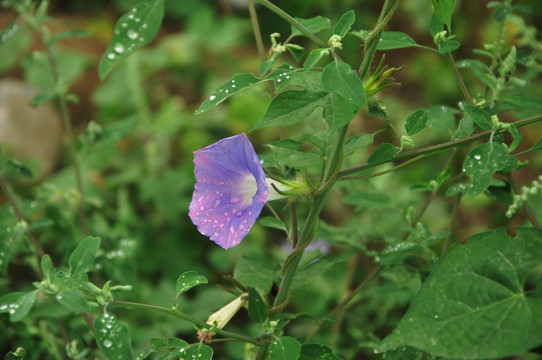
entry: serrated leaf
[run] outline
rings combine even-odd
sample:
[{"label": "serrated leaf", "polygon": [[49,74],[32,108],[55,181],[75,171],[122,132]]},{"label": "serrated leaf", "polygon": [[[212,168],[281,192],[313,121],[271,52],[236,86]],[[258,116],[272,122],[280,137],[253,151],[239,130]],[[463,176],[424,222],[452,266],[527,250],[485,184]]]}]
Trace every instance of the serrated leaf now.
[{"label": "serrated leaf", "polygon": [[35,290],[30,292],[25,293],[21,292],[15,292],[4,295],[0,297],[0,313],[8,313],[11,322],[18,322],[24,319],[30,311],[37,298],[39,290]]},{"label": "serrated leaf", "polygon": [[393,159],[398,151],[398,147],[390,143],[384,143],[379,145],[369,157],[366,164],[371,166],[387,162]]},{"label": "serrated leaf", "polygon": [[341,358],[334,354],[332,350],[327,346],[322,344],[316,343],[306,343],[302,345],[301,353],[299,359],[300,360],[341,360]]},{"label": "serrated leaf", "polygon": [[381,37],[377,46],[377,50],[391,50],[404,48],[413,47],[417,46],[417,42],[404,32],[394,31],[389,31],[387,32],[383,32]]},{"label": "serrated leaf", "polygon": [[268,310],[267,306],[263,300],[259,293],[255,288],[251,287],[248,293],[248,314],[251,319],[257,323],[261,323],[267,319],[268,314]]},{"label": "serrated leaf", "polygon": [[334,27],[333,32],[333,34],[339,35],[341,38],[345,36],[350,30],[351,26],[354,24],[355,20],[355,14],[354,10],[350,10],[346,12],[341,16],[341,17]]},{"label": "serrated leaf", "polygon": [[412,302],[410,308],[392,334],[382,341],[377,348],[380,353],[403,346],[411,346],[440,357],[457,359],[461,358],[476,359],[503,358],[523,353],[542,344],[542,339],[539,335],[542,331],[542,298],[539,292],[526,292],[523,288],[528,275],[539,264],[542,257],[542,231],[538,229],[519,227],[516,238],[509,237],[504,229],[493,230],[472,236],[465,244],[455,244],[435,267]]},{"label": "serrated leaf", "polygon": [[313,49],[309,54],[303,65],[303,71],[308,71],[314,67],[319,62],[321,58],[330,54],[329,50],[326,48],[320,48],[316,49]]},{"label": "serrated leaf", "polygon": [[361,107],[366,105],[365,89],[361,80],[357,75],[356,71],[347,64],[341,61],[336,60],[325,67],[322,76],[322,82],[325,89],[331,93],[335,93],[341,96],[346,100],[356,106]]},{"label": "serrated leaf", "polygon": [[94,320],[94,332],[98,346],[103,353],[109,360],[128,359],[132,359],[131,337],[127,325],[118,320],[115,315],[109,313],[105,313]]},{"label": "serrated leaf", "polygon": [[286,232],[287,230],[286,224],[282,221],[274,217],[270,216],[266,216],[259,219],[259,220],[260,225],[267,227],[276,229],[281,230]]},{"label": "serrated leaf", "polygon": [[434,13],[438,18],[442,22],[447,25],[448,29],[451,29],[451,19],[455,6],[455,0],[431,0],[432,6],[433,4]]},{"label": "serrated leaf", "polygon": [[115,65],[134,51],[146,45],[152,41],[159,31],[164,14],[164,0],[148,0],[138,4],[128,12],[122,16],[116,23],[113,36],[108,47],[100,61],[99,68],[99,76],[102,81]]},{"label": "serrated leaf", "polygon": [[70,273],[72,278],[76,278],[85,273],[94,267],[95,257],[100,245],[100,238],[94,237],[87,237],[79,243],[77,247],[70,256],[69,259]]},{"label": "serrated leaf", "polygon": [[[329,18],[324,17],[320,16],[317,16],[309,19],[295,18],[295,19],[311,32],[316,33],[322,30],[330,27],[331,22]],[[291,29],[291,36],[299,36],[304,34],[294,26],[292,24]]]},{"label": "serrated leaf", "polygon": [[272,101],[264,117],[251,128],[256,129],[271,126],[281,126],[292,125],[307,118],[318,109],[323,110],[322,114],[329,128],[334,129],[342,127],[348,124],[353,118],[358,111],[358,107],[351,104],[338,95],[324,92],[313,92],[306,90],[302,91],[286,90],[275,97]]},{"label": "serrated leaf", "polygon": [[182,353],[180,359],[191,360],[195,359],[200,360],[211,360],[213,355],[213,349],[209,346],[202,343],[198,343],[189,347],[185,352],[183,356]]},{"label": "serrated leaf", "polygon": [[58,303],[75,313],[82,313],[89,312],[90,308],[86,300],[80,290],[74,289],[69,290],[58,292],[55,297]]},{"label": "serrated leaf", "polygon": [[438,50],[440,54],[446,54],[456,50],[460,47],[461,44],[458,41],[454,40],[446,40],[439,44],[439,48]]},{"label": "serrated leaf", "polygon": [[406,121],[405,128],[407,135],[411,136],[417,133],[425,128],[427,123],[429,113],[429,109],[419,109],[413,113],[408,117]]},{"label": "serrated leaf", "polygon": [[207,278],[203,275],[199,275],[196,271],[187,271],[180,275],[176,283],[176,292],[177,296],[183,293],[196,286],[203,284],[207,284],[208,282]]},{"label": "serrated leaf", "polygon": [[292,337],[287,336],[283,336],[274,340],[271,344],[268,351],[269,359],[272,360],[288,360],[297,359],[300,357],[302,345],[299,341]]},{"label": "serrated leaf", "polygon": [[472,149],[467,155],[463,164],[463,172],[471,179],[472,185],[467,194],[468,197],[473,197],[483,192],[491,183],[494,173],[504,168],[508,162],[508,152],[501,144],[491,142],[479,145]]}]

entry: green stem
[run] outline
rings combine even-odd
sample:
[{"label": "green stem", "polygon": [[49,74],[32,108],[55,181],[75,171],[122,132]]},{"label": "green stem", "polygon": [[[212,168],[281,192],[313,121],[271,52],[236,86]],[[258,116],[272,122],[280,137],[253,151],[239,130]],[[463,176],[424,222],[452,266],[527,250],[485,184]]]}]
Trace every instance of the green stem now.
[{"label": "green stem", "polygon": [[[395,156],[390,162],[400,160],[412,158],[422,155],[428,156],[438,152],[468,144],[488,137],[496,133],[501,133],[505,131],[501,129],[496,132],[493,130],[489,130],[473,135],[464,138],[422,148],[414,150],[403,152]],[[377,164],[365,164],[340,171],[338,175],[338,179],[342,179],[350,176],[356,173],[378,166],[382,165],[382,163]],[[534,116],[510,123],[519,128],[525,126],[542,121],[542,114]]]},{"label": "green stem", "polygon": [[[119,306],[149,310],[162,313],[180,318],[193,324],[197,327],[200,328],[210,329],[212,326],[194,317],[184,313],[171,309],[154,305],[133,302],[121,301],[113,301],[108,303],[108,305]],[[259,344],[261,342],[258,339],[219,329],[213,329],[213,332],[222,336],[227,337],[238,340],[244,342],[255,344]]]},{"label": "green stem", "polygon": [[276,14],[295,27],[319,46],[324,48],[328,48],[328,45],[320,39],[313,33],[309,30],[302,24],[294,18],[272,3],[267,0],[255,0]]},{"label": "green stem", "polygon": [[[44,256],[45,252],[33,234],[30,230],[28,224],[25,219],[12,194],[2,173],[0,171],[0,189],[4,194],[7,199],[17,218],[19,223],[23,223],[27,225],[25,231],[30,242],[37,252],[40,258]],[[37,266],[40,277],[43,277],[40,266]]]},{"label": "green stem", "polygon": [[254,4],[254,0],[247,0],[247,3],[251,20],[253,30],[258,51],[261,61],[265,61],[266,57],[265,50],[262,37],[260,30],[258,19]]},{"label": "green stem", "polygon": [[369,72],[370,67],[376,52],[377,47],[382,33],[385,27],[398,7],[400,0],[393,0],[393,4],[389,5],[392,0],[385,0],[377,24],[365,42],[364,52],[364,56],[359,68],[358,73],[359,76],[362,81],[365,79]]},{"label": "green stem", "polygon": [[451,53],[448,53],[448,56],[458,82],[465,98],[471,105],[474,105],[474,102],[464,82],[458,69]]}]

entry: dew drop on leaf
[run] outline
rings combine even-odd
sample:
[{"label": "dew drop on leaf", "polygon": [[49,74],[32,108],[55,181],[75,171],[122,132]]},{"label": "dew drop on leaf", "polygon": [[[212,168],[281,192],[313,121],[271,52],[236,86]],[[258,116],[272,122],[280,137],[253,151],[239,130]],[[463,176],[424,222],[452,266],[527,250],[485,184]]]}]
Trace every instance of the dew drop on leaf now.
[{"label": "dew drop on leaf", "polygon": [[128,38],[132,40],[136,40],[139,36],[138,32],[132,29],[129,29],[127,33]]},{"label": "dew drop on leaf", "polygon": [[103,346],[106,348],[110,348],[113,344],[111,340],[107,339],[106,338],[103,342]]}]

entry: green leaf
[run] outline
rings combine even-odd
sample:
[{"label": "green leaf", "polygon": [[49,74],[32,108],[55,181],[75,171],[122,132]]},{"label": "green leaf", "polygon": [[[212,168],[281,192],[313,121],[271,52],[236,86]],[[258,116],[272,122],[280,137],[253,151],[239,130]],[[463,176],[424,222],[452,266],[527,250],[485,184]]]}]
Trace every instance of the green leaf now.
[{"label": "green leaf", "polygon": [[42,273],[44,278],[47,279],[50,277],[51,272],[53,268],[52,260],[48,254],[46,254],[42,257],[40,265]]},{"label": "green leaf", "polygon": [[180,275],[176,283],[176,292],[177,296],[183,293],[196,286],[203,284],[207,284],[208,282],[207,278],[203,275],[199,275],[196,271],[187,271]]},{"label": "green leaf", "polygon": [[330,54],[329,50],[326,48],[320,48],[316,49],[313,49],[309,54],[303,65],[303,71],[308,71],[314,67],[319,62],[321,58]]},{"label": "green leaf", "polygon": [[502,5],[495,11],[494,16],[495,21],[499,22],[503,22],[506,18],[511,9],[511,6],[507,5]]},{"label": "green leaf", "polygon": [[378,146],[375,150],[369,157],[366,164],[371,166],[387,162],[393,159],[398,151],[398,147],[390,143],[383,143]]},{"label": "green leaf", "polygon": [[262,226],[276,229],[281,230],[287,232],[287,228],[285,223],[282,221],[274,217],[270,216],[266,216],[259,219],[259,222]]},{"label": "green leaf", "polygon": [[469,59],[465,59],[457,62],[456,64],[459,69],[470,68],[476,77],[483,83],[487,86],[493,89],[497,84],[498,80],[489,68],[489,67],[480,61],[476,60]]},{"label": "green leaf", "polygon": [[404,32],[394,31],[389,31],[387,32],[383,32],[381,37],[377,46],[377,50],[389,50],[405,48],[417,46],[417,42]]},{"label": "green leaf", "polygon": [[19,347],[14,351],[16,352],[11,352],[11,351],[6,354],[3,359],[6,360],[24,360],[26,357],[26,352],[23,347]]},{"label": "green leaf", "polygon": [[66,30],[60,31],[52,36],[49,42],[49,44],[53,44],[58,41],[64,39],[73,37],[77,37],[82,38],[89,37],[93,34],[91,32],[81,29],[76,29],[72,30]]},{"label": "green leaf", "polygon": [[341,97],[337,95],[324,92],[312,92],[307,90],[301,91],[287,90],[277,95],[272,101],[264,117],[251,128],[256,129],[271,126],[282,126],[291,125],[308,118],[312,113],[318,109],[323,109],[323,116],[329,128],[334,129],[347,125],[352,119],[358,111],[358,107],[349,103]]},{"label": "green leaf", "polygon": [[333,32],[333,34],[339,35],[341,38],[345,36],[350,30],[351,26],[354,24],[355,20],[355,14],[354,10],[350,10],[346,12],[341,16],[341,17],[334,27]]},{"label": "green leaf", "polygon": [[491,115],[485,110],[479,107],[470,104],[466,104],[462,106],[465,112],[465,113],[472,117],[475,124],[483,130],[488,130],[492,128]]},{"label": "green leaf", "polygon": [[529,147],[529,151],[532,151],[542,149],[542,138],[540,138],[530,149]]},{"label": "green leaf", "polygon": [[99,76],[102,81],[115,65],[130,54],[149,43],[153,40],[159,31],[164,13],[164,0],[148,0],[138,4],[127,13],[120,17],[115,26],[114,33],[109,45],[100,61],[99,68]]},{"label": "green leaf", "polygon": [[542,111],[542,98],[534,96],[526,95],[515,95],[504,98],[499,104],[500,111],[515,110],[526,110],[526,109],[538,111]]},{"label": "green leaf", "polygon": [[19,292],[15,292],[4,295],[0,298],[0,313],[9,313],[9,317],[11,322],[17,322],[23,320],[29,312],[37,298],[39,290],[35,290],[27,293]]},{"label": "green leaf", "polygon": [[248,293],[248,314],[251,319],[256,322],[260,323],[264,322],[267,318],[268,314],[268,310],[267,306],[263,300],[259,293],[255,288],[251,287]]},{"label": "green leaf", "polygon": [[470,186],[469,184],[465,183],[460,183],[452,185],[448,188],[445,194],[446,197],[451,197],[459,194],[463,194],[467,192],[469,190]]},{"label": "green leaf", "polygon": [[344,202],[351,205],[356,206],[356,211],[367,209],[384,209],[393,207],[393,202],[391,198],[386,194],[377,192],[355,192],[347,195],[343,198]]},{"label": "green leaf", "polygon": [[76,313],[82,313],[89,312],[90,308],[86,300],[80,290],[74,289],[63,291],[57,293],[56,298],[57,302],[68,309]]},{"label": "green leaf", "polygon": [[355,135],[351,137],[345,142],[344,149],[344,156],[347,156],[351,154],[356,150],[367,146],[373,143],[376,132],[372,134],[361,134]]},{"label": "green leaf", "polygon": [[388,245],[380,254],[375,260],[382,265],[386,266],[393,265],[399,263],[408,257],[414,254],[421,248],[420,244],[409,242],[404,241],[392,245]]},{"label": "green leaf", "polygon": [[341,358],[334,354],[332,350],[327,346],[322,344],[316,343],[306,343],[302,345],[301,353],[299,359],[300,360],[341,360]]},{"label": "green leaf", "polygon": [[[309,19],[294,18],[299,22],[312,33],[316,33],[322,30],[330,27],[331,23],[330,19],[321,16],[317,16]],[[291,36],[305,35],[293,25],[291,27]]]},{"label": "green leaf", "polygon": [[109,313],[105,313],[94,320],[94,332],[98,346],[103,353],[109,360],[128,359],[132,359],[131,337],[127,325],[120,322],[115,315]]},{"label": "green leaf", "polygon": [[447,25],[448,29],[451,30],[451,20],[452,14],[454,10],[455,4],[455,0],[431,0],[434,9],[434,13],[438,18],[442,22]]},{"label": "green leaf", "polygon": [[479,145],[472,149],[467,155],[463,164],[463,171],[471,179],[472,185],[466,195],[471,198],[483,192],[491,183],[494,173],[504,168],[508,163],[508,152],[501,144],[491,142]]},{"label": "green leaf", "polygon": [[478,359],[503,358],[523,353],[542,344],[542,298],[539,291],[525,291],[523,287],[529,273],[539,264],[542,257],[542,231],[538,229],[519,227],[516,238],[509,237],[504,229],[493,230],[472,236],[465,244],[455,244],[435,267],[412,302],[410,308],[391,335],[382,341],[377,348],[380,353],[407,345],[440,357],[456,359]]},{"label": "green leaf", "polygon": [[21,175],[28,178],[32,178],[32,172],[21,162],[15,159],[8,159],[7,164],[11,166],[17,170]]},{"label": "green leaf", "polygon": [[302,47],[296,44],[285,44],[286,48],[292,55],[297,63],[300,63],[305,53],[305,49]]},{"label": "green leaf", "polygon": [[219,86],[215,91],[214,94],[210,95],[208,99],[203,102],[195,112],[195,114],[199,114],[217,105],[225,100],[225,99],[234,94],[261,81],[261,79],[259,79],[252,74],[248,73],[242,73],[240,74],[235,74],[233,78]]},{"label": "green leaf", "polygon": [[411,136],[417,133],[425,128],[427,123],[429,113],[429,109],[419,109],[409,116],[406,121],[405,128],[407,135]]},{"label": "green leaf", "polygon": [[517,126],[513,124],[508,124],[508,131],[512,136],[513,140],[508,149],[509,153],[513,152],[520,144],[523,138],[523,134],[519,133]]},{"label": "green leaf", "polygon": [[270,267],[265,263],[264,259],[252,257],[244,256],[239,258],[239,259],[234,270],[234,278],[245,286],[253,287],[264,292],[268,291],[272,284],[280,278],[278,268],[276,267]]},{"label": "green leaf", "polygon": [[96,237],[88,237],[83,240],[80,243],[70,256],[69,259],[69,264],[71,272],[71,277],[76,278],[93,268],[95,261],[96,254],[99,248],[100,244],[100,238]]},{"label": "green leaf", "polygon": [[181,354],[181,359],[191,360],[195,359],[200,360],[211,360],[213,355],[213,349],[209,346],[202,343],[198,343],[193,345],[188,348],[183,357]]},{"label": "green leaf", "polygon": [[293,148],[282,146],[283,141],[266,145],[271,151],[272,155],[277,159],[277,163],[285,164],[290,167],[307,167],[319,161],[320,157],[318,153],[312,152],[305,152],[297,151],[296,148]]},{"label": "green leaf", "polygon": [[18,16],[16,16],[6,28],[1,31],[0,32],[0,47],[4,44],[9,40],[14,37],[14,35],[18,32],[19,28],[19,27],[16,23]]},{"label": "green leaf", "polygon": [[297,359],[300,357],[302,345],[299,341],[292,337],[287,336],[283,336],[274,340],[271,344],[268,351],[269,359],[272,360],[288,360]]},{"label": "green leaf", "polygon": [[343,97],[343,98],[357,107],[361,107],[366,105],[365,90],[362,81],[357,75],[356,71],[347,64],[341,61],[336,60],[325,67],[322,76],[322,82],[325,89],[331,93],[335,93]]},{"label": "green leaf", "polygon": [[431,19],[429,31],[430,31],[430,35],[434,38],[436,35],[444,30],[444,23],[437,17],[435,13],[433,13]]},{"label": "green leaf", "polygon": [[454,40],[446,40],[439,44],[439,49],[438,49],[440,54],[446,54],[456,50],[460,47],[461,44],[458,41]]}]

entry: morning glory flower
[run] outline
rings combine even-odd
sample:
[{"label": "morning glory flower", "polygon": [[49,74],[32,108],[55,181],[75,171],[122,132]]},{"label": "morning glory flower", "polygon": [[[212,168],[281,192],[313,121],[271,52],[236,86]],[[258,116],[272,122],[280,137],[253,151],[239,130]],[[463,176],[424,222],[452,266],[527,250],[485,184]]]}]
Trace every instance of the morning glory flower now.
[{"label": "morning glory flower", "polygon": [[225,249],[235,246],[246,236],[254,224],[268,198],[269,189],[263,169],[252,145],[244,133],[235,136],[223,139],[214,144],[194,152],[194,158],[196,182],[191,203],[189,207],[189,216],[200,232]]}]

